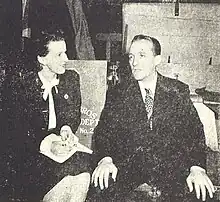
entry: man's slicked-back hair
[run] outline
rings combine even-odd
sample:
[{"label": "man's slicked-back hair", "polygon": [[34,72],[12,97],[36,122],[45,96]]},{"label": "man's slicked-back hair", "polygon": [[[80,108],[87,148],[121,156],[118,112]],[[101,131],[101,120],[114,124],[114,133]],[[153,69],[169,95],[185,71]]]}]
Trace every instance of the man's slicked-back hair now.
[{"label": "man's slicked-back hair", "polygon": [[64,34],[62,30],[55,30],[51,31],[46,30],[48,31],[41,31],[39,35],[35,41],[34,43],[35,43],[36,52],[36,56],[46,56],[48,53],[49,52],[48,48],[48,44],[52,41],[65,41],[64,36]]},{"label": "man's slicked-back hair", "polygon": [[153,49],[152,50],[155,56],[157,55],[161,55],[161,47],[160,43],[157,39],[150,36],[140,34],[140,35],[133,36],[135,37],[133,38],[131,43],[135,42],[136,41],[142,40],[146,40],[152,43],[153,47],[152,45]]}]

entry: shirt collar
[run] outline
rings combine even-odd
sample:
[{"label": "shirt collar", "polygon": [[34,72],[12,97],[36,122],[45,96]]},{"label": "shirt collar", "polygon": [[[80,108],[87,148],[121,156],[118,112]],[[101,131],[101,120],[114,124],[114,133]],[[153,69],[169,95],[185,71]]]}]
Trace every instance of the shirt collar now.
[{"label": "shirt collar", "polygon": [[58,90],[56,86],[59,84],[59,79],[55,78],[51,80],[53,81],[49,82],[48,82],[42,74],[41,72],[38,72],[38,75],[43,85],[41,87],[42,89],[46,89],[44,91],[43,97],[45,101],[46,100],[48,96],[49,93],[51,93],[51,89],[55,86],[56,93],[58,93]]},{"label": "shirt collar", "polygon": [[146,86],[145,85],[142,81],[138,81],[138,82],[141,92],[143,99],[145,98],[146,94],[146,93],[145,89],[149,89],[150,90],[150,94],[152,98],[154,98],[156,87],[157,79],[158,75],[156,72],[156,75],[152,81]]}]

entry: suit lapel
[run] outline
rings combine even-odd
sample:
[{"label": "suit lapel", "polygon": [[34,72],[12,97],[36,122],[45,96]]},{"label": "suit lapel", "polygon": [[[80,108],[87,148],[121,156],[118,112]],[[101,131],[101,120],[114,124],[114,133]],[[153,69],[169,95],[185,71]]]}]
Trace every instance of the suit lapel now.
[{"label": "suit lapel", "polygon": [[42,83],[39,78],[37,72],[30,72],[29,76],[25,83],[27,89],[26,93],[27,105],[28,110],[32,117],[35,122],[36,122],[35,125],[39,124],[42,126],[40,127],[45,126],[46,127],[48,120],[48,102],[43,100],[43,91],[45,91],[41,88],[42,84]]},{"label": "suit lapel", "polygon": [[142,128],[146,127],[147,119],[147,115],[144,103],[142,97],[140,88],[138,82],[133,78],[131,78],[129,82],[129,83],[122,93],[123,106],[123,110],[122,119],[124,119],[123,123],[125,127],[127,127],[133,130],[136,128]]},{"label": "suit lapel", "polygon": [[31,82],[29,87],[28,85],[29,90],[31,90],[31,94],[30,95],[32,99],[32,102],[36,104],[37,106],[40,103],[42,103],[42,99],[43,89],[41,88],[42,84],[42,83],[39,78],[37,74],[37,73],[34,72],[32,76],[31,76],[33,80]]},{"label": "suit lapel", "polygon": [[152,113],[153,123],[153,128],[155,127],[159,127],[160,124],[163,124],[163,122],[167,117],[167,116],[163,114],[166,113],[167,115],[173,110],[169,108],[172,106],[172,101],[173,97],[171,92],[170,94],[170,89],[166,86],[166,82],[164,77],[158,73],[158,75],[156,87],[154,99],[153,114]]}]

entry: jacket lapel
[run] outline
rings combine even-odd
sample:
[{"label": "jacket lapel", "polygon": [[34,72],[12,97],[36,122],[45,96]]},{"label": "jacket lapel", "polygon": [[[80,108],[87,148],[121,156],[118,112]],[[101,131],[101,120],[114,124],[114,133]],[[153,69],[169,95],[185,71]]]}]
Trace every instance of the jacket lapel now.
[{"label": "jacket lapel", "polygon": [[123,111],[122,118],[125,117],[126,117],[124,121],[124,126],[128,127],[129,128],[133,128],[132,130],[133,132],[134,128],[142,128],[146,127],[147,114],[146,111],[144,103],[142,97],[140,88],[138,82],[133,78],[131,78],[129,82],[129,85],[124,90],[122,94],[122,99],[124,103],[122,103],[123,105]]},{"label": "jacket lapel", "polygon": [[46,128],[48,120],[48,101],[44,101],[43,98],[43,91],[45,91],[41,88],[42,84],[42,83],[39,78],[37,72],[30,72],[27,79],[26,80],[24,85],[26,86],[27,90],[25,93],[25,99],[27,99],[27,106],[26,104],[27,110],[31,116],[31,120],[34,121],[35,121],[34,125],[39,125]]},{"label": "jacket lapel", "polygon": [[[160,124],[164,124],[165,118],[166,120],[168,116],[172,111],[172,107],[173,97],[171,91],[172,90],[168,88],[166,84],[165,77],[164,77],[158,73],[158,75],[155,93],[153,111],[152,117],[153,119],[153,128],[157,127],[158,129],[160,126]],[[167,115],[164,115],[165,114]]]},{"label": "jacket lapel", "polygon": [[[133,123],[135,123],[136,127],[146,127],[148,118],[147,115],[140,88],[138,82],[134,78],[130,78],[129,84],[124,90],[122,94],[124,102],[124,104],[123,102],[124,108],[123,112],[122,117],[127,117],[125,126],[129,126],[127,125],[133,126]],[[170,93],[170,89],[167,87],[166,82],[164,77],[158,73],[157,83],[156,86],[154,99],[153,112],[152,114],[153,128],[157,127],[166,117],[165,115],[164,117],[164,112],[170,111],[171,113],[170,105],[172,101],[172,93]]]}]

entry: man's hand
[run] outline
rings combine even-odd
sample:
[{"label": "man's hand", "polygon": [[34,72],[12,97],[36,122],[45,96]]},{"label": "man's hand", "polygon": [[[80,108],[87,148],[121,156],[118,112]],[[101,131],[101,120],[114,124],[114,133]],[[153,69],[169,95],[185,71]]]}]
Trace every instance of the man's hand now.
[{"label": "man's hand", "polygon": [[192,167],[191,168],[190,173],[186,180],[188,186],[191,193],[193,190],[193,183],[195,188],[197,199],[200,199],[200,193],[202,196],[202,200],[205,201],[206,199],[206,189],[208,190],[210,198],[213,198],[213,193],[215,192],[214,187],[211,181],[205,172],[205,170],[199,167],[194,166]]},{"label": "man's hand", "polygon": [[[92,183],[94,183],[94,186],[97,187],[99,182],[100,189],[103,190],[105,185],[105,188],[108,188],[108,185],[109,175],[112,174],[112,177],[115,182],[118,170],[114,164],[113,165],[112,158],[110,157],[104,157],[98,164],[98,165],[94,171],[92,175]],[[103,184],[104,182],[104,186]]]}]

